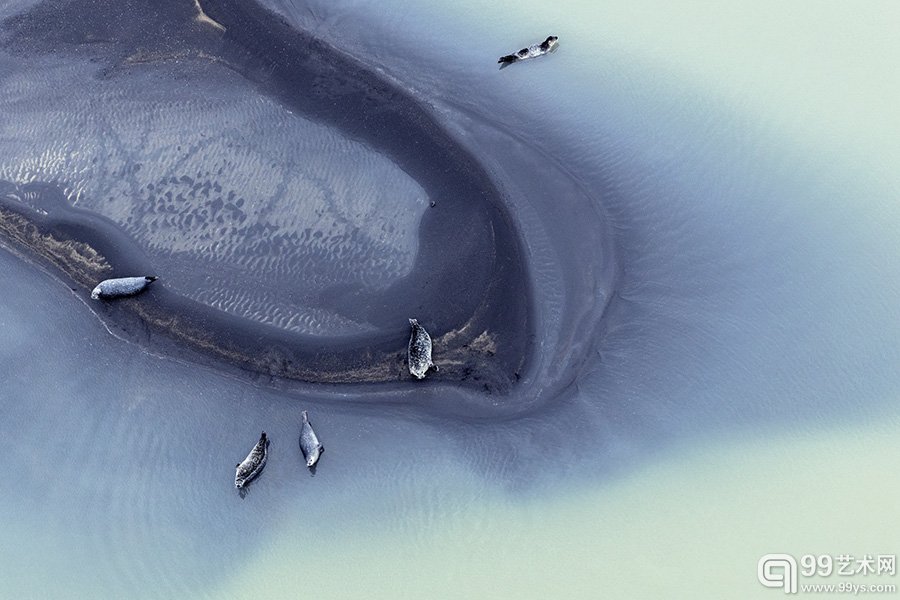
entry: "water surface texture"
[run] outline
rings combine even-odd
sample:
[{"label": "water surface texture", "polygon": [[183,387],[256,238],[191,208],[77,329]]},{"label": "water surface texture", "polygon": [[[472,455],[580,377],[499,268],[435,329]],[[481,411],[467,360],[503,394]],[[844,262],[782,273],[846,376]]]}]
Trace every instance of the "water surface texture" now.
[{"label": "water surface texture", "polygon": [[[5,442],[8,488],[0,503],[3,596],[45,598],[458,597],[772,597],[782,594],[756,582],[756,562],[762,554],[899,554],[898,532],[888,517],[900,498],[895,469],[900,428],[896,301],[900,279],[900,122],[891,99],[900,96],[896,6],[799,3],[702,7],[640,3],[455,3],[445,8],[402,0],[333,2],[27,0],[0,8],[0,273],[8,291],[0,307],[0,438]],[[146,295],[115,306],[88,300],[92,276],[144,269],[161,278]],[[408,316],[430,326],[441,371],[418,383],[403,373]],[[242,497],[233,487],[234,469],[264,429],[272,441],[267,468]],[[307,409],[326,450],[314,475],[304,465],[298,445],[301,411]],[[496,59],[553,34],[561,45],[553,55],[498,70]]]}]

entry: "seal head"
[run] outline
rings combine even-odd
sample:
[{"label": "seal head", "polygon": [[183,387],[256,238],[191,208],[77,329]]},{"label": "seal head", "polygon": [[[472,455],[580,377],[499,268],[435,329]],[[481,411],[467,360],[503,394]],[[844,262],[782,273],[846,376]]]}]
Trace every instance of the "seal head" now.
[{"label": "seal head", "polygon": [[302,423],[299,442],[301,450],[305,458],[307,467],[313,467],[317,462],[324,451],[324,447],[320,442],[309,421],[307,411],[302,411]]},{"label": "seal head", "polygon": [[558,47],[558,36],[548,36],[545,41],[540,44],[540,48],[544,53],[552,51]]}]

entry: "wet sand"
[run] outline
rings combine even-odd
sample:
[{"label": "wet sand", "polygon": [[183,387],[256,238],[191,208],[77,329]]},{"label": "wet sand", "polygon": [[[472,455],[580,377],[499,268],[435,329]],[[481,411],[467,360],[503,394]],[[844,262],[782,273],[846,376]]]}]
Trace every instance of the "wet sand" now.
[{"label": "wet sand", "polygon": [[[73,54],[85,52],[103,63],[108,78],[130,65],[151,63],[164,72],[168,61],[183,54],[223,63],[254,83],[260,93],[270,95],[305,116],[338,128],[392,158],[426,190],[436,206],[420,222],[418,254],[412,273],[380,291],[341,286],[323,295],[327,304],[346,314],[358,315],[381,330],[377,334],[335,337],[298,335],[238,319],[165,291],[165,272],[149,294],[97,309],[109,327],[144,343],[165,332],[172,342],[165,352],[185,349],[226,361],[261,377],[316,383],[404,382],[406,319],[415,315],[428,327],[437,344],[441,370],[428,381],[459,384],[489,394],[507,392],[526,372],[531,334],[529,283],[516,227],[504,205],[504,196],[473,157],[437,124],[425,108],[397,86],[333,48],[300,31],[290,29],[281,19],[251,3],[203,3],[205,14],[225,28],[199,26],[183,2],[170,2],[149,14],[134,2],[103,8],[86,20],[79,2],[49,4],[7,22],[6,47],[22,54],[61,44]],[[97,277],[155,270],[113,223],[71,207],[51,188],[42,188],[35,200],[50,214],[32,221],[44,235],[86,245],[100,255],[96,261],[109,266],[85,271],[83,261],[56,259],[54,265],[85,294]],[[31,238],[32,254],[47,256],[38,237]],[[17,211],[21,218],[29,218],[29,211]]]}]

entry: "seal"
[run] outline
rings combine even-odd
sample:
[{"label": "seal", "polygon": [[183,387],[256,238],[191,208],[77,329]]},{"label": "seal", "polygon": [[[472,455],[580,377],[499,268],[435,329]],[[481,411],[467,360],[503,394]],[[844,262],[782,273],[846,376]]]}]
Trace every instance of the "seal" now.
[{"label": "seal", "polygon": [[142,277],[129,277],[108,279],[100,282],[93,290],[91,294],[91,299],[107,299],[124,297],[136,295],[146,289],[152,282],[158,279],[154,276],[146,276]]},{"label": "seal", "polygon": [[558,46],[558,36],[549,36],[545,41],[539,44],[534,44],[526,48],[521,49],[516,53],[500,57],[498,61],[501,65],[501,68],[518,61],[529,59],[544,55],[555,50]]},{"label": "seal", "polygon": [[438,368],[432,361],[432,340],[425,328],[420,325],[416,319],[410,318],[409,323],[411,327],[411,334],[408,346],[408,365],[410,373],[418,379],[423,379],[429,369],[433,368],[436,372]]},{"label": "seal", "polygon": [[267,450],[269,443],[266,433],[263,430],[259,440],[244,460],[236,465],[235,487],[239,489],[244,487],[262,472],[267,460]]},{"label": "seal", "polygon": [[306,461],[307,467],[313,467],[317,462],[324,451],[324,447],[320,442],[313,429],[309,421],[307,411],[302,411],[302,424],[299,441],[302,452]]}]

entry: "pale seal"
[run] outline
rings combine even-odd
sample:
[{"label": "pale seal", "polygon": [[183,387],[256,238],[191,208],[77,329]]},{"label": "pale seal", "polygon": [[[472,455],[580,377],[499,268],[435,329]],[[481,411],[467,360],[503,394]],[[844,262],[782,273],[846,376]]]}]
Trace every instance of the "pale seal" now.
[{"label": "pale seal", "polygon": [[501,68],[515,62],[541,56],[553,51],[558,47],[558,36],[549,36],[545,41],[539,44],[534,44],[526,48],[521,49],[517,53],[504,56],[498,59],[498,63],[502,64]]},{"label": "pale seal", "polygon": [[103,299],[124,297],[135,295],[143,291],[151,283],[158,278],[154,276],[146,276],[142,277],[129,277],[108,279],[100,282],[93,290],[91,294],[91,299]]},{"label": "pale seal", "polygon": [[321,454],[324,452],[324,447],[320,442],[309,421],[307,411],[302,411],[302,424],[299,441],[302,452],[306,461],[307,467],[313,467],[319,459]]},{"label": "pale seal", "polygon": [[408,346],[408,365],[410,373],[418,379],[423,379],[429,369],[433,368],[436,372],[438,368],[432,361],[432,340],[425,328],[420,325],[417,320],[412,318],[408,320],[411,327],[411,334]]},{"label": "pale seal", "polygon": [[269,441],[265,432],[262,432],[259,440],[244,460],[236,465],[235,483],[235,487],[240,489],[261,473],[267,461],[267,450]]}]

